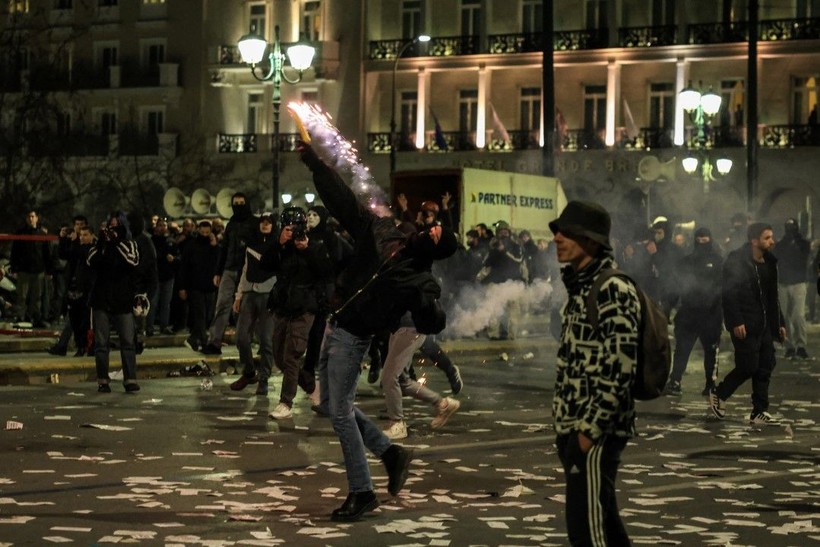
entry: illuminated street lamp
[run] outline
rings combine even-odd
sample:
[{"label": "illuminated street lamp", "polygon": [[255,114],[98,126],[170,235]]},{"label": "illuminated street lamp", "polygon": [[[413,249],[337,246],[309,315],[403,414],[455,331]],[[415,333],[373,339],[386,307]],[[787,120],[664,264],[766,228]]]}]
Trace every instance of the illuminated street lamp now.
[{"label": "illuminated street lamp", "polygon": [[704,194],[709,192],[709,183],[716,180],[713,175],[715,167],[720,175],[726,175],[731,171],[732,163],[731,159],[719,158],[714,165],[708,155],[704,151],[707,147],[706,130],[714,116],[718,114],[722,101],[721,97],[710,89],[706,94],[692,87],[691,83],[678,94],[682,108],[689,114],[691,122],[695,125],[697,132],[696,141],[699,157],[690,155],[682,160],[682,165],[685,172],[689,174],[694,174],[700,165],[701,173],[704,183]]},{"label": "illuminated street lamp", "polygon": [[[269,45],[263,37],[252,33],[244,36],[239,40],[238,45],[243,61],[248,64],[254,77],[259,81],[272,81],[273,85],[273,144],[272,189],[273,209],[278,212],[279,204],[279,185],[280,175],[279,146],[279,135],[281,96],[281,87],[282,81],[292,84],[300,83],[304,71],[310,68],[316,49],[309,45],[299,44],[287,48],[287,57],[291,66],[297,73],[293,79],[289,78],[285,72],[285,56],[282,52],[279,26],[277,25],[274,32],[274,43]],[[257,68],[261,69],[260,64],[263,59],[266,48],[269,50],[268,57],[269,68],[267,73],[258,73]]]},{"label": "illuminated street lamp", "polygon": [[396,165],[396,150],[398,143],[398,139],[396,135],[396,80],[398,64],[401,57],[410,47],[419,42],[425,43],[430,41],[431,37],[427,35],[421,35],[404,44],[402,48],[397,53],[394,63],[392,74],[392,88],[391,95],[392,99],[391,106],[390,137],[391,144],[390,147],[390,174],[394,173]]}]

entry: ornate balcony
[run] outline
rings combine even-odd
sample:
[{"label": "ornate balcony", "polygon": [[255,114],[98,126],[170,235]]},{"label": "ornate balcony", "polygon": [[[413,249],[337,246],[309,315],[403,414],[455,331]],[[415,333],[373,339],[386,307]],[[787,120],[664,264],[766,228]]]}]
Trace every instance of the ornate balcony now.
[{"label": "ornate balcony", "polygon": [[667,46],[675,45],[677,28],[675,25],[667,25],[663,26],[635,27],[619,28],[619,46],[627,48],[637,48]]},{"label": "ornate balcony", "polygon": [[792,148],[800,146],[820,146],[820,125],[811,125],[801,124],[799,125],[771,125],[761,127],[758,132],[759,136],[758,141],[761,147],[768,148]]},{"label": "ornate balcony", "polygon": [[759,39],[762,41],[777,41],[790,40],[813,39],[820,39],[820,17],[813,18],[782,19],[778,20],[765,20],[760,22],[760,30]]},{"label": "ornate balcony", "polygon": [[[254,153],[260,152],[265,153],[273,151],[274,139],[273,134],[231,134],[219,133],[217,140],[217,151],[221,154],[231,154]],[[279,133],[278,143],[280,152],[292,152],[296,151],[296,143],[301,138],[299,133]],[[263,147],[261,149],[258,143],[262,143]]]},{"label": "ornate balcony", "polygon": [[[602,48],[606,46],[607,29],[592,29],[590,30],[558,31],[554,33],[553,47],[555,51],[569,51]],[[495,54],[542,52],[542,33],[529,33],[527,34],[512,34],[492,35],[488,36],[488,52]]]},{"label": "ornate balcony", "polygon": [[438,57],[477,54],[481,52],[479,36],[451,36],[447,37],[433,37],[427,44],[428,55]]},{"label": "ornate balcony", "polygon": [[[369,59],[374,60],[395,60],[398,53],[410,40],[404,39],[398,39],[394,40],[386,40],[370,41],[369,46]],[[423,56],[427,54],[427,44],[417,42],[403,53],[402,58]]]},{"label": "ornate balcony", "polygon": [[748,24],[745,22],[734,22],[730,23],[713,23],[689,25],[687,32],[688,36],[687,40],[689,44],[696,44],[700,45],[739,42],[744,42],[748,40]]}]

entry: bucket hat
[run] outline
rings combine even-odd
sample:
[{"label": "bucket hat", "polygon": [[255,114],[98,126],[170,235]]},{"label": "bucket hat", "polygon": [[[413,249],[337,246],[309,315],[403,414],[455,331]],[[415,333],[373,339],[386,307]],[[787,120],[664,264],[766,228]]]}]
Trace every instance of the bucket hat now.
[{"label": "bucket hat", "polygon": [[611,227],[611,218],[608,212],[600,205],[592,201],[570,201],[557,219],[549,223],[550,230],[554,233],[561,232],[566,235],[576,235],[586,237],[600,244],[607,249],[611,250],[609,235]]}]

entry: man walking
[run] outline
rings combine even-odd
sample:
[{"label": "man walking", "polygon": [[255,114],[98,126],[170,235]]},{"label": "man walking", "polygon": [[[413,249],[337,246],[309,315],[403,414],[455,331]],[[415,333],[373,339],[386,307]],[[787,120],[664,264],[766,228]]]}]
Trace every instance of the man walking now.
[{"label": "man walking", "polygon": [[566,483],[566,500],[565,515],[569,539],[572,545],[598,545],[629,546],[630,541],[619,514],[615,493],[615,481],[621,454],[629,438],[635,434],[635,409],[631,390],[635,373],[641,311],[637,292],[631,281],[618,276],[611,277],[604,282],[597,299],[599,326],[594,330],[588,318],[587,298],[595,279],[605,270],[613,268],[612,248],[609,241],[611,218],[604,208],[594,202],[570,201],[558,219],[548,224],[554,235],[558,261],[570,265],[562,270],[562,279],[567,288],[568,300],[563,309],[553,406],[558,454],[564,470]]},{"label": "man walking", "polygon": [[47,271],[51,262],[50,248],[46,240],[31,236],[46,236],[46,231],[39,223],[39,216],[36,211],[32,210],[27,213],[25,226],[16,231],[16,235],[25,236],[12,243],[10,263],[10,270],[16,276],[17,290],[16,315],[19,321],[31,320],[35,328],[42,328],[46,325],[43,320],[44,312],[42,308],[42,295]]},{"label": "man walking", "polygon": [[753,223],[748,228],[747,235],[748,243],[732,252],[727,258],[723,270],[723,301],[724,323],[730,334],[735,353],[735,367],[709,395],[709,405],[712,412],[719,420],[725,417],[725,403],[745,381],[752,378],[752,408],[750,423],[767,423],[773,419],[769,413],[768,387],[775,363],[774,340],[784,341],[786,332],[778,298],[778,281],[777,260],[770,251],[775,243],[771,226],[764,223]]}]

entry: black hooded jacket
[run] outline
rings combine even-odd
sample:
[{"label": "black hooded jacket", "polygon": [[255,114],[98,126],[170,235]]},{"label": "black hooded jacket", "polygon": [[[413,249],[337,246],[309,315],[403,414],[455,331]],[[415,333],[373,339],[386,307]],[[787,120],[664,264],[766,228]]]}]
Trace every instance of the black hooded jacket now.
[{"label": "black hooded jacket", "polygon": [[788,224],[783,238],[778,242],[773,252],[777,258],[780,277],[779,282],[784,285],[792,285],[806,282],[808,278],[808,268],[810,260],[810,243],[800,233],[796,223]]},{"label": "black hooded jacket", "polygon": [[409,310],[414,316],[414,322],[420,332],[431,331],[440,332],[444,326],[444,318],[437,300],[441,291],[429,269],[432,260],[445,258],[454,252],[455,246],[450,250],[433,245],[426,233],[415,233],[410,237],[400,230],[392,217],[380,217],[360,203],[338,174],[320,160],[309,146],[302,148],[302,159],[312,172],[317,191],[328,210],[355,240],[353,258],[337,277],[332,305],[334,319],[340,327],[358,336],[368,336],[386,328],[392,330],[397,327],[402,316]]},{"label": "black hooded jacket", "polygon": [[723,266],[723,258],[716,249],[713,242],[698,244],[696,241],[693,252],[682,258],[676,271],[676,281],[672,286],[672,304],[677,303],[679,313],[711,315],[720,314]]},{"label": "black hooded jacket", "polygon": [[217,275],[221,275],[223,271],[241,272],[244,264],[246,247],[249,241],[251,241],[258,229],[259,220],[251,212],[250,204],[246,202],[243,206],[235,206],[233,215],[225,230],[217,270]]},{"label": "black hooded jacket", "polygon": [[[745,325],[747,336],[746,340],[758,339],[763,333],[765,328],[769,329],[774,339],[780,340],[779,330],[785,323],[779,306],[777,280],[778,282],[777,258],[769,252],[764,253],[764,263],[756,265],[765,269],[765,276],[759,275],[752,254],[751,244],[748,243],[729,254],[724,264],[722,298],[725,327],[731,332],[736,326]],[[744,342],[733,337],[735,344]]]}]

